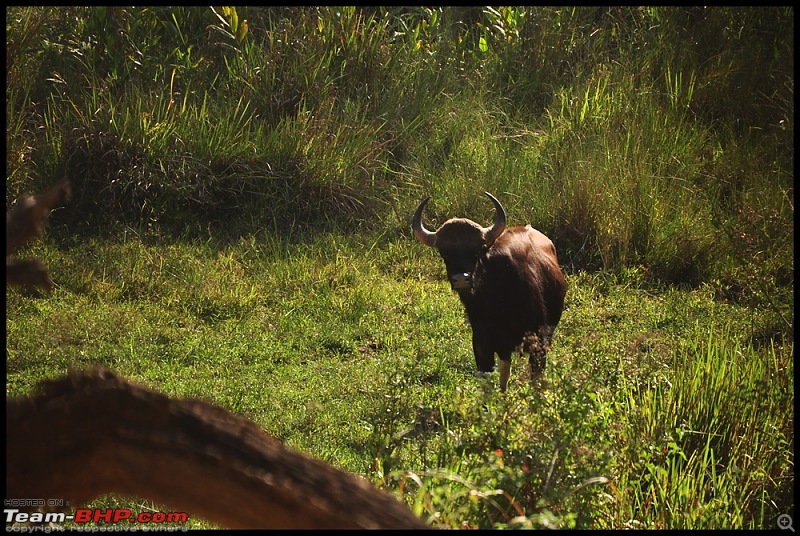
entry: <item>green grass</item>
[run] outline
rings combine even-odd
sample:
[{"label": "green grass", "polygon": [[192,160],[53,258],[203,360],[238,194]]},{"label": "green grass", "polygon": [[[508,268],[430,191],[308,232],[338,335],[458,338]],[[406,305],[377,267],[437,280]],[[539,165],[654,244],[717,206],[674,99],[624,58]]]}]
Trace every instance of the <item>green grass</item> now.
[{"label": "green grass", "polygon": [[[793,511],[793,349],[794,175],[793,12],[791,8],[553,7],[456,8],[60,7],[19,6],[7,8],[7,203],[25,191],[39,192],[66,174],[73,184],[73,201],[53,214],[46,237],[20,254],[40,256],[50,268],[57,289],[43,298],[7,289],[7,396],[26,395],[40,381],[76,368],[101,366],[169,395],[202,398],[249,418],[294,449],[365,477],[404,500],[436,527],[673,528],[773,528],[778,515]],[[553,239],[568,277],[567,305],[541,386],[529,386],[525,366],[515,365],[507,395],[475,376],[469,328],[436,254],[412,239],[408,220],[422,198],[433,196],[425,215],[431,228],[457,215],[488,224],[493,216],[482,191],[497,195],[514,224],[533,224]],[[104,497],[96,505],[166,509],[139,500]]]},{"label": "green grass", "polygon": [[[137,382],[173,396],[201,398],[247,417],[292,448],[350,472],[365,475],[382,488],[404,496],[416,512],[440,527],[532,526],[536,527],[631,528],[764,528],[789,506],[792,478],[793,344],[752,346],[753,335],[761,331],[761,312],[725,302],[708,284],[696,289],[651,288],[633,271],[621,276],[570,274],[566,311],[558,329],[543,385],[531,387],[525,363],[515,363],[508,394],[497,394],[495,377],[487,383],[474,375],[469,332],[460,305],[443,280],[438,258],[408,236],[399,238],[326,234],[306,244],[289,244],[267,234],[230,244],[162,240],[149,246],[135,236],[118,242],[90,241],[61,250],[47,240],[31,250],[48,263],[58,287],[50,297],[33,299],[17,291],[7,292],[7,395],[28,394],[38,381],[90,366],[103,366]],[[121,503],[141,510],[140,500]]]}]

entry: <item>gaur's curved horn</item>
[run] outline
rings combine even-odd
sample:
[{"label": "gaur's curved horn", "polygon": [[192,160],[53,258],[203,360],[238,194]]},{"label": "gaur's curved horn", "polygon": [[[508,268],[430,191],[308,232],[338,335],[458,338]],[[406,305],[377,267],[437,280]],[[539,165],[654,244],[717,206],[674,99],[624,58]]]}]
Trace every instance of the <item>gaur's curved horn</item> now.
[{"label": "gaur's curved horn", "polygon": [[427,230],[422,223],[422,213],[425,206],[431,198],[429,197],[424,200],[421,203],[418,207],[414,215],[412,222],[412,227],[415,237],[422,243],[430,247],[435,247],[436,233]]},{"label": "gaur's curved horn", "polygon": [[484,228],[485,238],[485,243],[488,245],[494,242],[503,232],[506,226],[506,214],[504,209],[500,202],[489,192],[483,192],[490,198],[494,205],[496,210],[496,213],[493,225],[489,228]]}]

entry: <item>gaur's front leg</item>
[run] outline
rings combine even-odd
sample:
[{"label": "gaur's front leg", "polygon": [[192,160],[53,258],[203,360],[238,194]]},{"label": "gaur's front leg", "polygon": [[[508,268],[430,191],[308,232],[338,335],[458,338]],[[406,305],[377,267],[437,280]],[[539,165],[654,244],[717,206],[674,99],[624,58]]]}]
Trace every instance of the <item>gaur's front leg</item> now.
[{"label": "gaur's front leg", "polygon": [[480,335],[473,330],[473,350],[475,358],[477,370],[480,372],[487,373],[492,372],[494,368],[494,352]]}]

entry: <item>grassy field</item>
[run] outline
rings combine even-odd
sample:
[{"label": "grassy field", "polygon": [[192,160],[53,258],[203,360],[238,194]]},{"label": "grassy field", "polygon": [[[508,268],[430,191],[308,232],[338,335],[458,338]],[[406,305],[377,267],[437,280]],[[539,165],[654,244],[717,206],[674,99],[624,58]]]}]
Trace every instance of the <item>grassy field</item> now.
[{"label": "grassy field", "polygon": [[[774,528],[779,514],[794,514],[793,175],[793,10],[638,8],[374,8],[17,8],[7,8],[7,201],[69,175],[76,193],[70,205],[55,212],[47,235],[20,254],[43,259],[57,288],[47,296],[7,289],[7,397],[28,394],[40,380],[97,365],[172,396],[202,398],[250,419],[292,448],[365,478],[402,499],[434,528]],[[418,201],[430,194],[430,228],[455,215],[491,222],[484,189],[498,195],[513,224],[531,223],[554,239],[568,279],[566,306],[541,384],[530,385],[526,363],[514,363],[508,393],[497,393],[497,377],[476,377],[468,324],[436,254],[413,239],[408,223]],[[170,511],[136,498],[104,497],[95,506]]]},{"label": "grassy field", "polygon": [[563,527],[677,527],[768,526],[777,511],[769,501],[791,501],[791,424],[793,416],[793,346],[754,342],[752,336],[764,320],[750,308],[725,303],[708,284],[694,289],[650,288],[634,270],[620,276],[571,274],[565,317],[559,326],[543,386],[529,386],[526,364],[516,365],[508,395],[496,394],[496,377],[487,382],[475,376],[468,329],[458,301],[440,276],[439,259],[408,237],[390,240],[326,234],[308,244],[292,245],[264,237],[232,244],[167,242],[147,245],[137,237],[125,242],[90,241],[61,250],[46,244],[33,249],[51,268],[59,288],[45,300],[8,293],[8,394],[26,394],[40,380],[74,369],[100,365],[170,395],[203,398],[251,419],[292,447],[372,480],[384,488],[406,495],[419,515],[437,515],[433,525],[447,527],[522,524]]}]

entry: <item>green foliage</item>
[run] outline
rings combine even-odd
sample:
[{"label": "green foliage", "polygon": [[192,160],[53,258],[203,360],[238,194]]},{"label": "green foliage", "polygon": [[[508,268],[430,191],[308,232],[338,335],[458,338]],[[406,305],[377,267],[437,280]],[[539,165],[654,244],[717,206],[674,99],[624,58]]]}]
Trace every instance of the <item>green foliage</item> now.
[{"label": "green foliage", "polygon": [[[27,191],[41,191],[65,174],[72,180],[74,200],[53,214],[48,236],[31,250],[51,267],[58,289],[47,299],[35,300],[8,291],[7,393],[17,395],[71,367],[101,365],[172,395],[202,397],[249,417],[291,446],[362,475],[401,497],[434,526],[456,528],[768,528],[793,507],[793,288],[794,178],[793,9],[786,7],[194,7],[14,6],[7,8],[7,202]],[[425,221],[433,228],[454,215],[490,222],[493,210],[481,192],[497,194],[514,224],[533,224],[553,239],[569,278],[568,302],[543,384],[529,387],[518,364],[506,397],[473,373],[468,330],[457,302],[441,281],[440,260],[409,237],[409,218],[420,199],[432,195]]]},{"label": "green foliage", "polygon": [[[161,225],[182,232],[218,226],[244,234],[254,226],[405,227],[408,213],[427,190],[455,212],[473,208],[482,189],[499,193],[521,222],[532,222],[553,237],[570,267],[615,270],[644,265],[653,279],[694,284],[715,277],[742,280],[734,260],[742,249],[735,235],[751,234],[749,213],[775,214],[766,240],[776,245],[792,234],[793,90],[791,41],[779,30],[791,27],[791,11],[784,8],[390,8],[119,7],[57,8],[15,7],[8,10],[9,79],[6,108],[10,119],[8,192],[14,197],[26,189],[39,189],[65,173],[78,185],[77,223],[95,218],[87,228],[105,227],[104,221]],[[786,279],[793,251],[783,247],[764,262]]]},{"label": "green foliage", "polygon": [[[130,231],[111,240],[78,237],[64,249],[47,238],[29,252],[45,261],[58,288],[46,299],[33,299],[18,291],[7,292],[7,389],[10,396],[28,393],[39,380],[97,365],[171,395],[205,399],[251,419],[291,447],[368,478],[400,497],[435,527],[634,528],[706,527],[767,528],[793,506],[793,343],[784,341],[764,342],[761,335],[773,322],[768,309],[721,300],[712,284],[686,289],[646,284],[641,271],[569,275],[567,307],[556,334],[543,381],[530,386],[527,367],[517,359],[507,394],[497,393],[496,378],[475,377],[467,325],[458,302],[442,279],[440,260],[407,237],[327,233],[302,243],[265,232],[230,243],[137,235]],[[122,500],[123,507],[142,509],[141,500]],[[102,508],[119,500],[100,498]]]},{"label": "green foliage", "polygon": [[[650,528],[676,527],[689,528],[729,526],[774,527],[777,517],[761,505],[767,487],[773,487],[778,494],[788,493],[789,477],[786,466],[756,460],[752,454],[766,447],[763,441],[771,426],[785,427],[793,412],[784,402],[793,398],[793,383],[781,374],[776,377],[775,372],[792,365],[782,359],[772,346],[765,353],[742,347],[723,333],[693,344],[678,356],[677,373],[672,384],[652,385],[631,396],[627,403],[632,426],[631,438],[639,438],[629,446],[639,451],[637,465],[643,469],[643,479],[636,485],[626,488],[622,494],[632,516],[645,514],[651,521]],[[645,444],[662,444],[660,450],[647,451]],[[773,426],[765,423],[764,414],[774,416]]]}]

